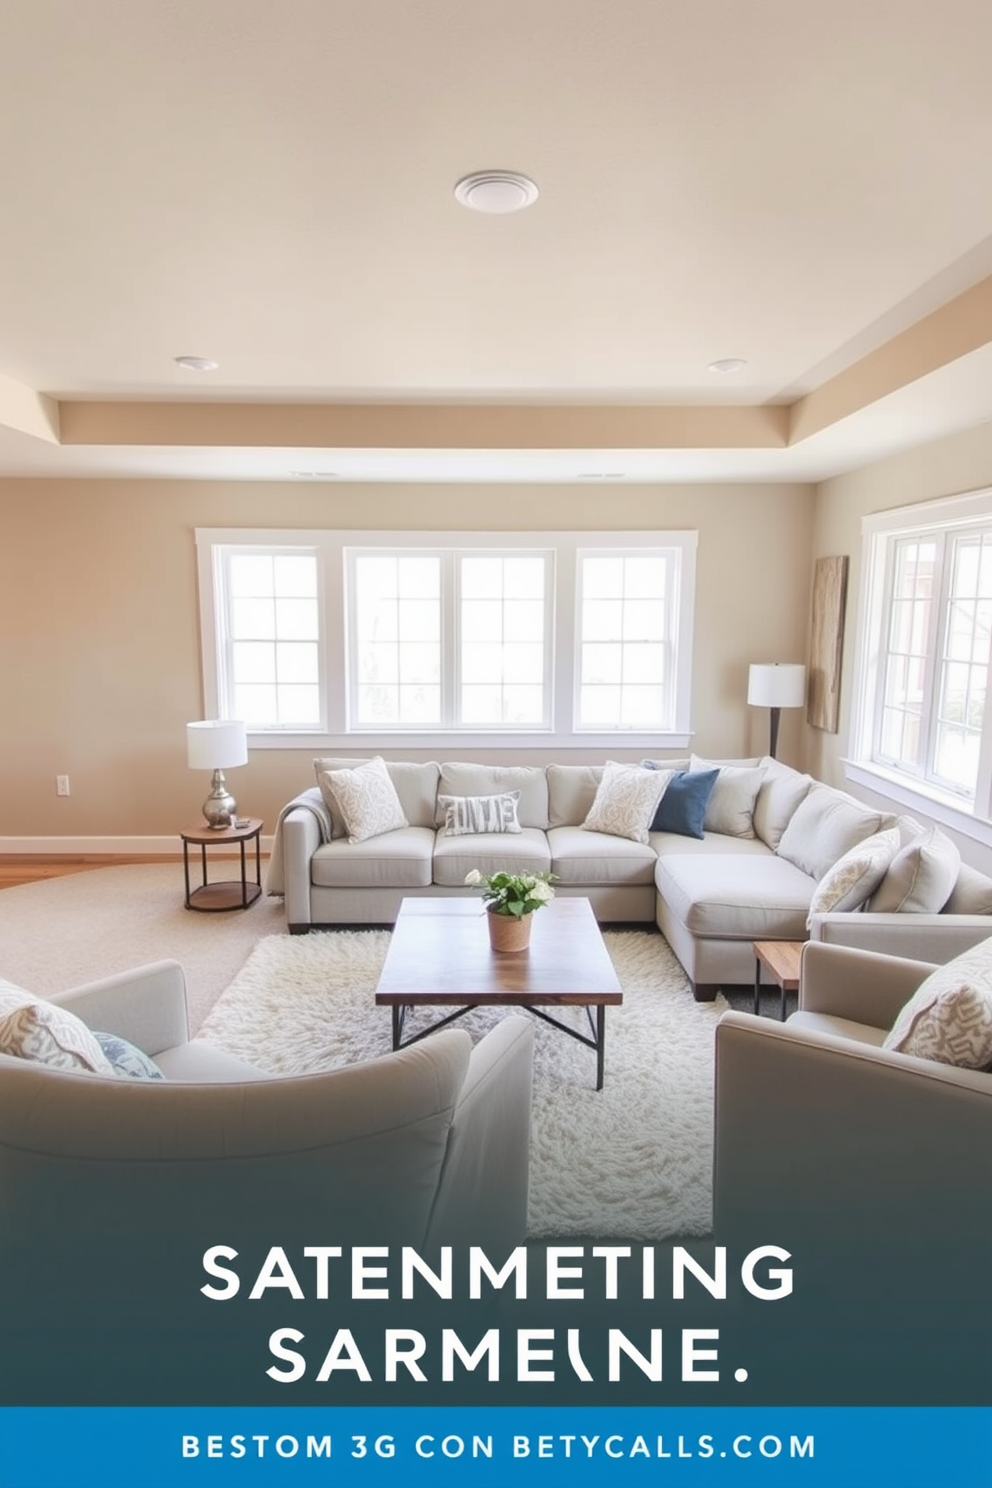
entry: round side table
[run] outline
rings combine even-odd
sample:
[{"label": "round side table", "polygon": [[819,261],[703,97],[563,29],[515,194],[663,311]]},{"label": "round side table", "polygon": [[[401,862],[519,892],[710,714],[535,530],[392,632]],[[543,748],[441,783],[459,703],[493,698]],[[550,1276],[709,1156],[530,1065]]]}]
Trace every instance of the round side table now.
[{"label": "round side table", "polygon": [[[246,909],[261,896],[260,837],[263,825],[262,820],[248,818],[244,824],[213,830],[203,821],[182,831],[185,890],[185,908],[205,912],[218,912]],[[208,882],[207,847],[224,847],[236,842],[240,848],[240,879]],[[190,884],[189,850],[191,845],[200,848],[202,883],[193,889]],[[255,881],[249,881],[246,860],[246,843],[255,842]]]}]

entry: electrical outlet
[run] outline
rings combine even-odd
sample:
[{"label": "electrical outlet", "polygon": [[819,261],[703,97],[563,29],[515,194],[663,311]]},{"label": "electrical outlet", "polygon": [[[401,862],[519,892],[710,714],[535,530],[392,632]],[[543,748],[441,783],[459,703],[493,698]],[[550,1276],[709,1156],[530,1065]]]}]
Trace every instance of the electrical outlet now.
[{"label": "electrical outlet", "polygon": [[64,774],[56,775],[56,792],[59,797],[68,797],[70,794],[70,784],[68,775]]}]

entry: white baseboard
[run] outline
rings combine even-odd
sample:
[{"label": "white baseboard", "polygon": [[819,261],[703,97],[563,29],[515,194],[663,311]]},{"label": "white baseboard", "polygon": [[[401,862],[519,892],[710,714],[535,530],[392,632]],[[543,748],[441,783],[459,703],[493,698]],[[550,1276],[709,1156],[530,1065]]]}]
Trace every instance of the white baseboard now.
[{"label": "white baseboard", "polygon": [[[0,855],[38,855],[57,856],[106,855],[149,856],[165,854],[181,855],[183,845],[177,833],[164,836],[98,836],[90,837],[50,836],[12,836],[0,837]],[[261,847],[263,854],[271,852],[272,836],[261,836]],[[231,843],[230,852],[236,856],[238,851],[237,844]],[[248,843],[245,854],[252,855],[253,847]]]}]

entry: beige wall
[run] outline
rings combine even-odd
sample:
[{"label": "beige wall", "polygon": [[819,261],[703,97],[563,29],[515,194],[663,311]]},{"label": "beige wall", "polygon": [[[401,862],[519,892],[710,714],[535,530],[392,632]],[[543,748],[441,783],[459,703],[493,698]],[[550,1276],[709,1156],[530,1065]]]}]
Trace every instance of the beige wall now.
[{"label": "beige wall", "polygon": [[[815,492],[807,486],[755,485],[596,487],[317,486],[191,482],[0,480],[0,771],[0,838],[165,835],[196,819],[207,782],[185,766],[185,723],[203,715],[193,530],[197,526],[283,526],[388,529],[697,529],[699,533],[693,694],[694,748],[714,756],[765,752],[768,716],[745,705],[748,662],[804,659]],[[272,823],[281,804],[311,780],[310,750],[254,751],[249,764],[229,777],[241,809]],[[779,753],[796,761],[803,729],[799,714],[784,714]],[[66,800],[55,797],[55,774],[68,773],[73,794]],[[535,751],[515,754],[519,760],[543,758]],[[642,752],[615,750],[622,759]]]},{"label": "beige wall", "polygon": [[[992,424],[985,424],[948,438],[900,454],[821,484],[815,496],[812,558],[834,554],[849,554],[850,564],[841,694],[840,727],[837,735],[806,728],[803,749],[803,764],[813,775],[847,789],[842,763],[847,747],[851,713],[856,634],[861,578],[861,519],[866,514],[992,486]],[[992,853],[961,837],[956,838],[966,859],[987,872],[992,872]]]}]

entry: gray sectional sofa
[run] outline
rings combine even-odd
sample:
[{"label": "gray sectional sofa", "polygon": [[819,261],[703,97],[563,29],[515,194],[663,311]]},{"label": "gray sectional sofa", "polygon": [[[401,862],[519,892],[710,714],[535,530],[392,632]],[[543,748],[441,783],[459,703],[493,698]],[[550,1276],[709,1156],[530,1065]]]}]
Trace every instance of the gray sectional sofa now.
[{"label": "gray sectional sofa", "polygon": [[[956,884],[942,913],[816,913],[806,925],[821,875],[852,846],[887,828],[897,828],[904,843],[927,830],[910,817],[887,816],[768,757],[760,760],[721,761],[721,779],[757,792],[741,812],[738,798],[730,815],[713,792],[701,838],[653,830],[645,843],[584,828],[604,767],[553,763],[544,767],[385,761],[408,825],[358,842],[349,841],[333,800],[315,787],[304,791],[285,808],[277,828],[266,888],[284,895],[290,933],[337,925],[392,923],[405,896],[472,893],[463,883],[469,870],[552,871],[557,894],[587,896],[602,923],[655,924],[662,930],[693,984],[696,1000],[712,999],[721,985],[750,983],[754,974],[754,939],[816,939],[941,962],[992,934],[992,880],[964,866],[955,866]],[[448,836],[438,796],[487,796],[517,790],[520,831]],[[314,761],[319,772],[365,764],[356,758]],[[653,762],[666,769],[702,768],[711,763],[694,759]]]}]

